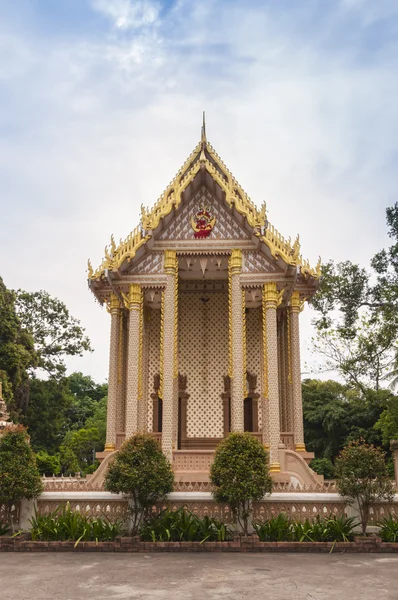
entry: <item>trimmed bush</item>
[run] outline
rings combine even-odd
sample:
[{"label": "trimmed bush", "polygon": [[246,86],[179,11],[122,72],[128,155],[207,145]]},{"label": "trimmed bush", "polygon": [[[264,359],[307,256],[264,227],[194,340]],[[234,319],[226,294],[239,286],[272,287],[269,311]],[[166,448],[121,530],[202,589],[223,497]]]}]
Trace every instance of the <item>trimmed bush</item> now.
[{"label": "trimmed bush", "polygon": [[154,437],[148,434],[137,434],[125,442],[121,448],[116,454],[114,461],[110,465],[105,478],[105,489],[115,493],[121,493],[129,497],[132,501],[132,534],[137,533],[144,518],[149,517],[153,506],[159,501],[164,501],[169,493],[173,490],[174,477],[170,463],[162,452],[158,443]]},{"label": "trimmed bush", "polygon": [[380,449],[366,443],[362,440],[350,442],[342,451],[336,461],[336,474],[338,478],[337,483],[339,491],[343,499],[350,505],[357,504],[359,512],[363,535],[366,535],[367,526],[369,519],[369,512],[371,504],[381,501],[392,502],[394,495],[394,486],[389,475],[385,459],[385,452]]},{"label": "trimmed bush", "polygon": [[326,480],[334,477],[335,471],[334,466],[330,459],[326,458],[315,458],[311,460],[309,465],[312,470],[319,474],[324,476]]},{"label": "trimmed bush", "polygon": [[235,518],[243,530],[247,535],[249,519],[252,511],[253,502],[261,500],[266,493],[272,493],[272,482],[268,469],[268,456],[262,444],[253,436],[249,433],[232,433],[218,445],[210,473],[210,477],[213,488],[213,495],[216,502],[228,504]]},{"label": "trimmed bush", "polygon": [[30,500],[38,496],[41,492],[43,488],[40,474],[37,468],[34,454],[29,442],[29,437],[25,428],[20,425],[13,425],[5,428],[4,432],[0,438],[0,504],[4,505],[6,518],[9,528],[14,532],[14,526],[12,518],[12,506],[16,504],[25,498]]}]

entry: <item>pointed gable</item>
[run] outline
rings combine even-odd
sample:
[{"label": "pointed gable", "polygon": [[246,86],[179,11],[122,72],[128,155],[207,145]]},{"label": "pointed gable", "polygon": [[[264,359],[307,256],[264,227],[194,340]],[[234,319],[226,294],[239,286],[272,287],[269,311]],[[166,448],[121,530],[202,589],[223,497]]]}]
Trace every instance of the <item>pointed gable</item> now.
[{"label": "pointed gable", "polygon": [[[105,248],[105,257],[100,266],[94,271],[89,260],[88,265],[88,278],[92,281],[99,281],[106,272],[131,270],[136,268],[135,261],[142,258],[146,244],[155,240],[188,240],[192,238],[191,218],[195,213],[204,194],[206,199],[210,200],[216,217],[216,224],[210,237],[200,241],[204,250],[207,239],[216,240],[250,239],[258,242],[263,255],[271,257],[277,261],[279,270],[289,266],[295,266],[307,277],[318,279],[320,275],[320,260],[315,270],[301,258],[298,236],[293,244],[282,236],[267,220],[265,203],[259,211],[207,140],[204,125],[201,140],[159,199],[151,209],[141,208],[141,224],[123,241],[116,245],[112,236],[110,246]],[[256,270],[260,265],[259,260],[252,259],[251,266]],[[151,269],[159,268],[158,264],[153,264]]]}]

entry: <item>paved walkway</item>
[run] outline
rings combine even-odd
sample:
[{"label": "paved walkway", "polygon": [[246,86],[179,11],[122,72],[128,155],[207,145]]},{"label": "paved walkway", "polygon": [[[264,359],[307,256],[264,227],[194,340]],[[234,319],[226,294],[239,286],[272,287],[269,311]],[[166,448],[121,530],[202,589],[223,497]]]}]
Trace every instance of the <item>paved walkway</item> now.
[{"label": "paved walkway", "polygon": [[148,555],[106,554],[53,554],[1,553],[0,558],[0,600],[25,600],[29,598],[37,600],[170,600],[233,600],[237,599],[298,600],[398,600],[398,556],[375,554],[350,555],[280,554],[238,554],[234,555],[210,554],[152,554]]}]

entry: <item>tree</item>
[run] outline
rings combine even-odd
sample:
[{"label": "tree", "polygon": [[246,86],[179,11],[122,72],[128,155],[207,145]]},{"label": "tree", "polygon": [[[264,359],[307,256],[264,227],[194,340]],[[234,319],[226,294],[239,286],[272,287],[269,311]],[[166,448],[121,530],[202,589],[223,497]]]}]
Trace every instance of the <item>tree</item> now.
[{"label": "tree", "polygon": [[382,441],[384,445],[389,446],[391,440],[398,439],[398,396],[391,396],[388,401],[386,409],[381,414],[379,419],[375,425],[375,428],[381,432],[382,436]]},{"label": "tree", "polygon": [[394,365],[396,361],[398,333],[398,203],[386,210],[388,233],[392,241],[392,245],[376,254],[371,261],[371,273],[349,261],[336,264],[331,260],[322,267],[322,277],[318,293],[312,298],[311,303],[318,315],[314,322],[318,331],[317,350],[322,352],[327,361],[326,367],[338,369],[348,382],[361,388],[372,387],[378,390],[382,380],[390,375],[394,377]]},{"label": "tree", "polygon": [[62,441],[68,429],[68,424],[67,413],[73,402],[73,398],[69,390],[67,379],[64,378],[58,381],[53,378],[46,380],[41,380],[33,377],[30,382],[30,399],[26,413],[22,418],[23,424],[28,427],[29,434],[31,438],[32,445],[35,451],[44,450],[52,454],[57,452]]},{"label": "tree", "polygon": [[100,443],[99,442],[99,433],[97,427],[87,429],[83,428],[76,431],[69,431],[64,438],[62,445],[65,448],[70,448],[76,457],[79,465],[79,471],[86,473],[88,468],[95,462],[95,452],[99,450]]},{"label": "tree", "polygon": [[210,472],[210,479],[213,486],[213,495],[217,503],[226,503],[230,506],[232,513],[246,535],[248,532],[248,522],[251,514],[253,502],[261,500],[266,493],[271,493],[272,487],[272,481],[268,471],[268,459],[266,451],[260,442],[249,433],[232,433],[217,446],[214,459]]},{"label": "tree", "polygon": [[57,299],[52,297],[45,291],[31,293],[18,289],[15,300],[16,312],[24,329],[33,337],[34,345],[38,358],[38,366],[50,375],[58,378],[64,375],[66,370],[64,360],[66,356],[82,356],[84,351],[92,351],[89,340],[85,335],[84,330],[77,319],[71,316],[64,303]]},{"label": "tree", "polygon": [[26,430],[22,425],[16,426],[8,426],[0,438],[0,504],[4,505],[8,522],[12,531],[14,527],[12,516],[12,506],[16,504],[25,498],[30,500],[38,496],[41,492],[43,488],[39,471],[37,467],[33,451],[29,443],[29,439]]},{"label": "tree", "polygon": [[133,533],[137,533],[144,517],[148,517],[151,510],[156,502],[165,500],[167,496],[173,489],[174,476],[170,463],[161,450],[160,446],[153,436],[146,434],[137,434],[124,443],[111,464],[105,477],[105,489],[112,492],[124,494],[132,499]]},{"label": "tree", "polygon": [[363,535],[366,535],[367,526],[369,519],[369,511],[372,504],[382,500],[392,502],[394,495],[394,488],[388,472],[385,460],[385,453],[380,449],[366,443],[362,440],[349,442],[336,460],[337,485],[340,493],[344,500],[349,504],[357,503],[359,512]]},{"label": "tree", "polygon": [[98,405],[107,395],[107,384],[98,384],[89,376],[84,375],[80,372],[74,372],[67,379],[68,387],[73,398],[73,400],[67,411],[68,425],[68,429],[80,429],[86,426],[87,419],[92,418],[98,409]]},{"label": "tree", "polygon": [[387,390],[376,390],[367,389],[363,392],[355,387],[330,380],[324,381],[307,379],[302,383],[303,401],[304,429],[306,443],[308,450],[315,452],[317,458],[327,458],[333,462],[338,454],[349,441],[362,438],[367,442],[379,446],[384,445],[388,449],[388,444],[384,443],[380,431],[376,424],[388,404],[391,393]]},{"label": "tree", "polygon": [[7,289],[0,276],[0,379],[3,384],[3,395],[13,419],[17,418],[20,411],[26,407],[28,398],[28,371],[37,364],[37,358],[34,348],[32,336],[24,330],[15,309],[15,293]]},{"label": "tree", "polygon": [[61,471],[61,466],[60,461],[59,454],[53,455],[48,454],[46,451],[42,450],[35,454],[37,467],[40,473],[48,476],[55,475],[59,475]]}]

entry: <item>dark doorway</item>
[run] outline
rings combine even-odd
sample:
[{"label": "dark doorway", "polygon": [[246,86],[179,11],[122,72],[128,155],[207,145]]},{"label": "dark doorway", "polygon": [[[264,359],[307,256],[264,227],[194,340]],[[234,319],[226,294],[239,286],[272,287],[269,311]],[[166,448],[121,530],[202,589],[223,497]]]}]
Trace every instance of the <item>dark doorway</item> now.
[{"label": "dark doorway", "polygon": [[178,399],[178,434],[177,445],[177,449],[181,449],[182,428],[182,402],[180,396]]},{"label": "dark doorway", "polygon": [[244,399],[244,431],[253,432],[253,407],[252,398],[249,397]]},{"label": "dark doorway", "polygon": [[162,429],[163,411],[163,402],[161,398],[158,398],[158,432],[162,433]]}]

